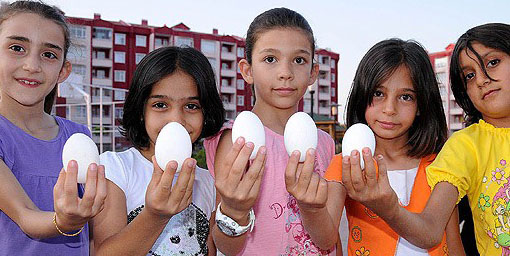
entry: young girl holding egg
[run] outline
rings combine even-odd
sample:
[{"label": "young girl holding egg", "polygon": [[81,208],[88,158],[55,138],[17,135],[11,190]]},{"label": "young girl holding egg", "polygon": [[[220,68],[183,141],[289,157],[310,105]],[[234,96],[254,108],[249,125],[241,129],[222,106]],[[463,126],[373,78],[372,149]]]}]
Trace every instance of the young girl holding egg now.
[{"label": "young girl holding egg", "polygon": [[[216,194],[212,177],[208,171],[196,166],[196,160],[189,158],[178,164],[175,160],[163,167],[158,155],[158,146],[165,147],[165,151],[182,150],[186,144],[214,134],[218,132],[224,120],[224,109],[217,91],[214,73],[206,57],[193,48],[165,47],[153,51],[143,58],[136,68],[125,104],[122,122],[122,132],[135,146],[123,152],[106,152],[101,155],[101,163],[105,166],[108,179],[108,197],[105,204],[105,208],[94,223],[94,235],[96,255],[207,255],[209,251],[216,252],[209,234],[209,221],[215,209]],[[166,130],[176,125],[182,128],[185,137],[179,137],[175,134],[166,134]],[[170,144],[160,144],[161,137],[170,138]],[[176,174],[177,168],[182,169]]]},{"label": "young girl holding egg", "polygon": [[395,231],[415,245],[425,248],[433,247],[440,241],[444,229],[456,205],[465,194],[468,198],[473,215],[478,252],[482,255],[510,255],[510,226],[508,221],[510,177],[507,170],[510,152],[510,25],[497,23],[477,26],[469,30],[458,39],[452,54],[450,68],[451,86],[456,100],[466,113],[466,121],[470,126],[453,134],[441,150],[436,159],[427,169],[427,179],[433,191],[423,211],[419,214],[414,214],[399,206],[397,196],[389,187],[386,171],[388,157],[384,157],[385,161],[379,160],[379,179],[375,179],[375,169],[369,165],[364,176],[355,163],[346,157],[344,167],[344,183],[350,196],[366,205],[387,222]]},{"label": "young girl holding egg", "polygon": [[[391,188],[398,196],[398,201],[401,206],[413,212],[422,212],[430,194],[430,188],[427,183],[425,169],[434,159],[446,140],[447,130],[444,112],[436,78],[426,51],[416,42],[397,39],[390,39],[379,42],[368,51],[361,61],[356,73],[347,106],[347,127],[355,129],[361,123],[369,126],[368,132],[361,132],[355,137],[348,138],[354,130],[348,129],[343,143],[366,140],[373,130],[375,137],[375,154],[385,157]],[[348,255],[444,255],[448,253],[447,243],[450,250],[450,255],[464,255],[460,239],[457,212],[448,216],[449,224],[441,233],[442,239],[428,249],[418,248],[399,236],[384,220],[350,196],[346,196],[346,191],[352,183],[344,181],[351,176],[344,169],[349,160],[361,170],[359,153],[356,149],[351,152],[343,152],[345,156],[342,162],[342,154],[335,156],[327,170],[325,178],[329,180],[327,207],[331,216],[323,219],[324,227],[308,227],[322,230],[330,235],[338,228],[344,203],[349,226]],[[374,166],[371,157],[364,157],[365,169]],[[364,155],[372,153],[366,146],[362,151]],[[336,236],[331,236],[328,242],[333,244],[336,240]]]},{"label": "young girl holding egg", "polygon": [[[69,162],[66,173],[62,167],[62,149],[67,139],[74,133],[90,134],[86,127],[49,114],[53,105],[58,83],[65,81],[71,70],[71,65],[66,58],[70,42],[68,29],[64,15],[59,9],[39,2],[25,1],[19,1],[12,3],[2,3],[0,9],[0,180],[0,253],[6,255],[89,255],[89,235],[87,222],[101,210],[106,194],[106,183],[103,167],[92,164],[89,168],[85,192],[77,184],[77,165],[75,161]],[[78,193],[82,194],[82,199],[78,198]]]},{"label": "young girl holding egg", "polygon": [[[276,8],[265,12],[256,17],[248,29],[246,43],[246,59],[241,60],[239,64],[242,75],[247,83],[254,85],[256,101],[252,112],[262,121],[265,146],[260,147],[253,161],[249,160],[255,145],[247,139],[240,137],[233,143],[232,123],[228,123],[217,136],[206,140],[205,145],[209,170],[215,175],[215,183],[218,193],[217,220],[212,230],[217,249],[228,255],[323,255],[334,254],[334,243],[329,247],[319,248],[314,244],[316,234],[308,233],[304,228],[305,222],[310,220],[310,216],[316,213],[317,204],[324,204],[327,196],[327,182],[321,178],[334,153],[334,142],[328,134],[315,128],[318,138],[318,147],[301,153],[307,156],[303,164],[299,164],[300,152],[295,150],[290,156],[286,151],[283,134],[290,117],[297,112],[299,102],[309,86],[315,82],[318,72],[318,64],[314,63],[315,44],[312,30],[307,22],[300,14],[285,8]],[[297,179],[295,173],[301,173]]]}]

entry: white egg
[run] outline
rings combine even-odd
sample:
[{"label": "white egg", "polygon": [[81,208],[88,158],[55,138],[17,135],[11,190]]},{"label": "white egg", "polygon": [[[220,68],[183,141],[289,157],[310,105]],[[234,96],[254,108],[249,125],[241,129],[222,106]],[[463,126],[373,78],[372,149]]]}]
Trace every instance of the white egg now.
[{"label": "white egg", "polygon": [[306,155],[307,150],[311,148],[316,149],[317,145],[318,137],[317,128],[314,121],[307,113],[301,112],[297,112],[290,117],[285,127],[284,134],[284,142],[287,153],[288,152],[289,156],[296,150],[300,151],[300,162],[304,162]]},{"label": "white egg", "polygon": [[232,141],[234,144],[238,137],[243,137],[245,140],[245,142],[252,142],[254,145],[254,149],[250,155],[250,159],[255,159],[258,150],[261,146],[265,146],[265,134],[264,127],[257,115],[250,111],[242,111],[236,118],[232,128]]},{"label": "white egg", "polygon": [[342,142],[342,155],[350,155],[353,150],[358,150],[360,154],[360,163],[361,169],[364,169],[364,161],[361,155],[362,149],[366,147],[370,148],[373,157],[376,143],[374,134],[372,130],[366,125],[361,123],[357,123],[348,128],[345,133]]},{"label": "white egg", "polygon": [[190,158],[192,153],[192,145],[190,136],[187,130],[180,124],[176,122],[170,122],[163,127],[158,136],[155,143],[155,153],[156,161],[160,168],[164,170],[168,163],[173,160],[177,162],[178,166],[176,171],[178,172],[181,170],[183,163],[186,158]]},{"label": "white egg", "polygon": [[62,153],[62,159],[64,168],[67,172],[67,166],[69,161],[74,160],[77,162],[78,168],[77,182],[82,184],[86,183],[87,171],[90,164],[93,163],[99,164],[99,154],[98,149],[96,145],[91,138],[84,134],[80,133],[76,133],[69,137],[64,145]]}]

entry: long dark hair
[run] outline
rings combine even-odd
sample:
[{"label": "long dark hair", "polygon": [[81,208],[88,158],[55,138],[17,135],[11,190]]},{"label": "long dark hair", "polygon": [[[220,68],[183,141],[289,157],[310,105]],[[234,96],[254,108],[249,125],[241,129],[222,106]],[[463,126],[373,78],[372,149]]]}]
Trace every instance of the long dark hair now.
[{"label": "long dark hair", "polygon": [[437,81],[427,53],[420,44],[414,41],[404,41],[400,39],[390,39],[379,42],[375,45],[365,54],[358,67],[349,96],[346,115],[347,128],[356,123],[366,123],[365,113],[368,106],[372,104],[374,94],[378,86],[388,79],[399,67],[404,66],[409,70],[416,94],[419,115],[415,119],[408,131],[408,140],[406,144],[409,148],[407,155],[411,157],[423,157],[430,154],[439,152],[447,138],[447,126]]}]

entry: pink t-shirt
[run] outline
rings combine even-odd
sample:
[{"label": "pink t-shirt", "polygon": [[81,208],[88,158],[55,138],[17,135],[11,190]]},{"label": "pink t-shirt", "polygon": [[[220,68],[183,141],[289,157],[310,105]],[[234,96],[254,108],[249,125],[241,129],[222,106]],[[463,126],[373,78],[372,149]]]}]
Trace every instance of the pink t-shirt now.
[{"label": "pink t-shirt", "polygon": [[[296,200],[287,192],[285,184],[285,170],[289,157],[284,145],[284,137],[265,127],[267,155],[265,168],[258,199],[253,208],[256,216],[255,226],[252,232],[247,234],[247,241],[241,255],[335,255],[335,249],[324,251],[315,246],[309,235],[305,230],[301,220]],[[323,176],[334,153],[334,142],[330,135],[318,129],[318,146],[316,151],[315,172]],[[232,128],[232,122],[227,122],[218,134],[205,140],[204,144],[206,153],[207,165],[210,172],[214,177],[214,159],[219,140],[223,131]]]}]

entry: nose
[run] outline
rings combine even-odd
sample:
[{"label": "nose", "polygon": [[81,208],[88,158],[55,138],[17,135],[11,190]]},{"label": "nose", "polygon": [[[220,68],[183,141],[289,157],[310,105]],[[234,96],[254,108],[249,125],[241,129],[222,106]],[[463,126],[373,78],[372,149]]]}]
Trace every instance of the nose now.
[{"label": "nose", "polygon": [[488,85],[491,81],[489,77],[483,71],[481,69],[476,78],[476,82],[479,88],[484,87]]},{"label": "nose", "polygon": [[37,73],[42,71],[41,64],[41,62],[39,54],[35,53],[34,53],[27,55],[24,61],[23,68],[25,70],[31,73]]},{"label": "nose", "polygon": [[396,105],[395,101],[389,98],[387,98],[383,103],[383,110],[382,110],[384,114],[390,115],[394,115],[396,112],[395,103]]},{"label": "nose", "polygon": [[168,110],[168,114],[166,118],[167,123],[172,122],[176,122],[180,124],[184,127],[186,128],[186,124],[183,111],[181,110],[183,109],[173,108],[169,111]]},{"label": "nose", "polygon": [[281,63],[278,76],[280,80],[292,80],[293,78],[293,73],[292,69],[291,64]]}]

